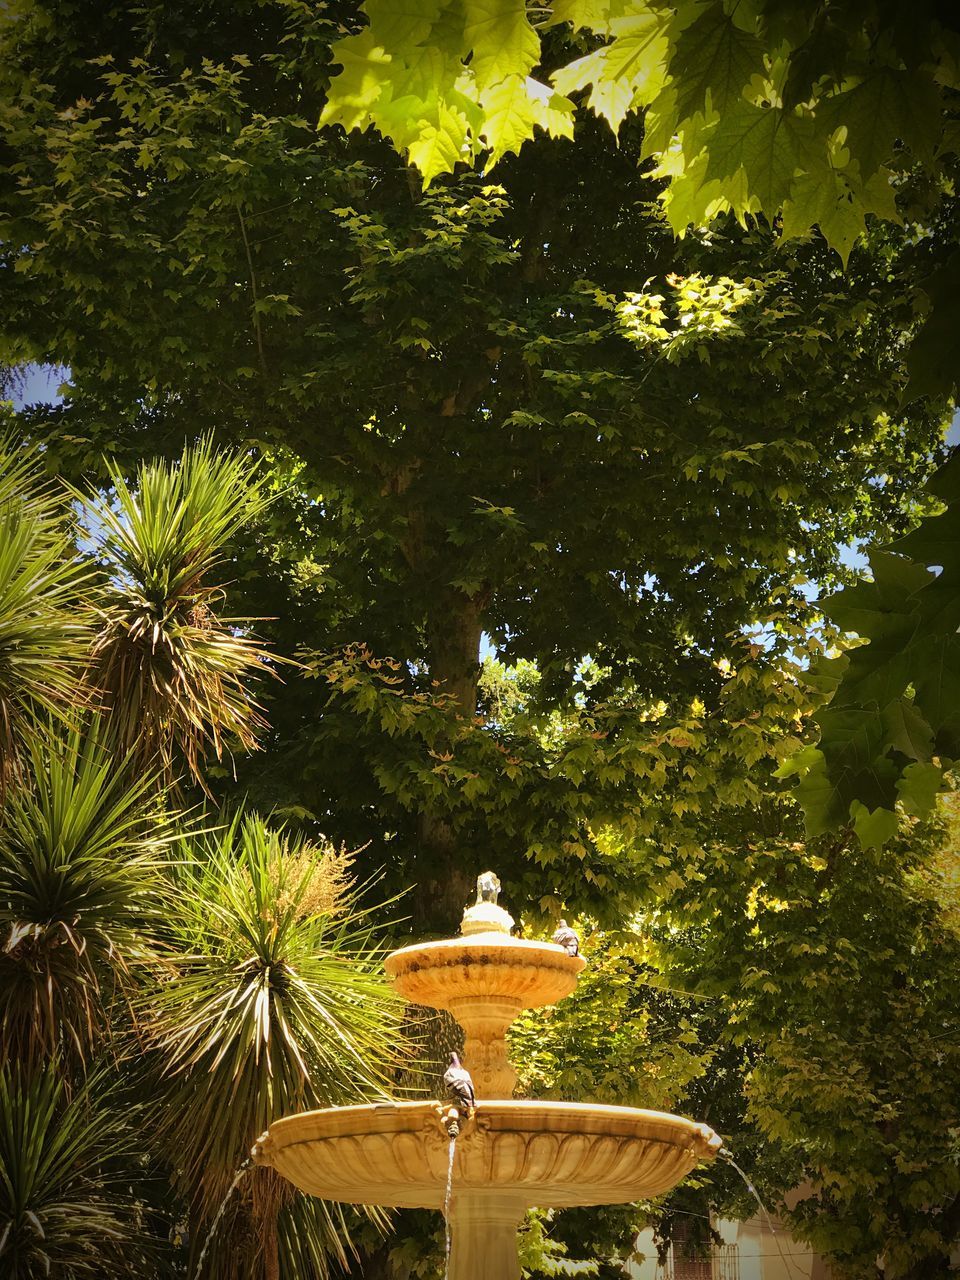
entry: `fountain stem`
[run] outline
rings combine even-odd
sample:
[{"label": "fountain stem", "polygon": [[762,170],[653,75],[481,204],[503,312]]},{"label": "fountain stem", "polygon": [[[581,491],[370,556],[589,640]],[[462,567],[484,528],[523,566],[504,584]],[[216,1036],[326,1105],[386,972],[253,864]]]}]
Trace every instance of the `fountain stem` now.
[{"label": "fountain stem", "polygon": [[513,1195],[489,1193],[458,1195],[455,1190],[450,1216],[452,1243],[449,1268],[449,1280],[520,1280],[521,1272],[517,1250],[517,1230],[524,1211],[523,1202]]},{"label": "fountain stem", "polygon": [[468,1065],[479,1097],[492,1098],[511,1098],[517,1079],[517,1073],[507,1057],[505,1036],[508,1028],[522,1010],[522,1001],[505,996],[481,996],[454,997],[449,1004],[450,1011],[463,1028],[465,1033],[464,1058]]}]

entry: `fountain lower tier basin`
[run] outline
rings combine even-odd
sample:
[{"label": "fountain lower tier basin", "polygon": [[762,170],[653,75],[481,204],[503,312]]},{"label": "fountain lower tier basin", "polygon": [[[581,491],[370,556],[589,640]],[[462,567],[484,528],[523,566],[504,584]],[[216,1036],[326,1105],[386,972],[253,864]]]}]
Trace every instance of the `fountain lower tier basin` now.
[{"label": "fountain lower tier basin", "polygon": [[[572,1103],[503,1100],[480,1103],[456,1140],[452,1194],[463,1203],[487,1200],[519,1216],[530,1207],[567,1207],[631,1202],[666,1192],[698,1164],[715,1157],[722,1141],[709,1127],[674,1115],[637,1109]],[[413,1208],[443,1208],[447,1177],[449,1144],[435,1102],[409,1102],[323,1109],[276,1120],[254,1150],[257,1163],[268,1164],[303,1191],[325,1199],[348,1203]]]}]

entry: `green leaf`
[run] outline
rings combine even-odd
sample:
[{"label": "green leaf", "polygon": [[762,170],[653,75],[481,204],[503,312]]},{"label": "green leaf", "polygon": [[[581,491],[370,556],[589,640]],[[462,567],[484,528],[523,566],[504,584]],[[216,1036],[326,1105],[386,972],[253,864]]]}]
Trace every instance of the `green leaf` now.
[{"label": "green leaf", "polygon": [[827,241],[839,254],[845,266],[852,247],[865,228],[865,212],[863,204],[840,174],[824,165],[822,169],[802,174],[795,179],[783,208],[782,236],[786,239],[806,234],[812,226],[818,226]]},{"label": "green leaf", "polygon": [[861,844],[865,848],[881,846],[896,835],[899,824],[896,813],[881,807],[871,811],[858,801],[853,801],[850,807],[854,830]]},{"label": "green leaf", "polygon": [[586,28],[596,32],[603,32],[607,31],[614,0],[555,0],[551,7],[548,25],[558,25],[562,23],[570,23],[574,30]]},{"label": "green leaf", "polygon": [[330,124],[341,124],[348,132],[353,129],[365,130],[372,122],[370,112],[389,83],[392,67],[392,58],[370,28],[358,34],[346,37],[332,45],[331,52],[334,61],[341,64],[342,70],[337,79],[337,93],[329,97],[320,114],[319,123],[321,127]]},{"label": "green leaf", "polygon": [[943,769],[934,763],[917,761],[907,767],[897,785],[898,795],[906,810],[922,818],[933,809],[937,796],[943,785]]},{"label": "green leaf", "polygon": [[395,56],[403,56],[407,49],[422,44],[429,36],[440,14],[441,0],[365,0],[364,8],[377,40]]},{"label": "green leaf", "polygon": [[464,34],[465,47],[472,50],[470,68],[479,89],[483,91],[510,79],[526,77],[537,64],[540,54],[539,38],[528,20],[524,0],[464,0],[465,23]]},{"label": "green leaf", "polygon": [[821,212],[818,222],[821,231],[828,243],[839,255],[845,267],[853,246],[865,230],[865,212],[862,204],[854,192],[838,183],[838,187],[835,200]]},{"label": "green leaf", "polygon": [[789,756],[774,773],[775,778],[788,779],[795,776],[802,777],[811,769],[817,768],[822,758],[822,754],[816,746],[808,745]]},{"label": "green leaf", "polygon": [[799,780],[795,792],[804,812],[804,823],[806,835],[811,838],[844,824],[849,812],[838,784],[832,780],[828,773],[823,755],[818,751],[810,766]]},{"label": "green leaf", "polygon": [[437,174],[451,170],[462,156],[468,133],[468,121],[463,114],[439,102],[436,112],[436,123],[425,124],[418,132],[418,137],[409,144],[409,159],[421,172],[425,189]]},{"label": "green leaf", "polygon": [[509,152],[518,152],[533,128],[536,121],[535,109],[527,88],[525,76],[513,75],[484,92],[481,97],[481,102],[486,114],[483,135],[491,152],[489,166],[493,165],[503,155]]},{"label": "green leaf", "polygon": [[818,116],[824,120],[828,129],[846,129],[846,144],[865,182],[891,159],[896,140],[904,140],[921,159],[931,159],[934,142],[939,133],[941,106],[939,89],[925,72],[881,67],[858,85],[825,100],[818,109]]},{"label": "green leaf", "polygon": [[796,138],[805,130],[805,122],[798,117],[774,108],[757,107],[741,99],[724,114],[707,139],[708,153],[705,181],[717,180],[726,183],[735,178],[741,168],[746,174],[746,191],[771,218],[777,213],[790,191],[795,172],[803,165]]},{"label": "green leaf", "polygon": [[664,88],[667,72],[667,59],[670,47],[663,16],[653,11],[612,20],[608,26],[615,38],[611,43],[569,64],[553,74],[552,79],[560,93],[570,93],[586,85],[593,85],[588,100],[590,108],[617,129],[630,110],[653,102]]},{"label": "green leaf", "polygon": [[526,87],[536,124],[551,136],[573,139],[575,106],[571,100],[533,78],[527,78]]},{"label": "green leaf", "polygon": [[932,750],[932,731],[930,725],[916,710],[912,702],[904,698],[898,698],[883,710],[882,721],[887,742],[895,749],[915,761],[928,760]]},{"label": "green leaf", "polygon": [[723,3],[715,0],[677,38],[675,52],[670,65],[670,72],[677,94],[676,108],[678,120],[713,111],[723,114],[740,103],[744,90],[754,75],[763,70],[762,46],[756,36],[736,25]]}]

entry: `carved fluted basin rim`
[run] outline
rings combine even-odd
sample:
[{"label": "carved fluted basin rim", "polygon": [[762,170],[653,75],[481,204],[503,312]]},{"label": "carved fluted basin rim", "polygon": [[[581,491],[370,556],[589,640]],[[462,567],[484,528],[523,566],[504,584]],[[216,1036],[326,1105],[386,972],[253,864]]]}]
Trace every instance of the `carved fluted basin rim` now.
[{"label": "carved fluted basin rim", "polygon": [[385,970],[401,992],[433,1006],[447,1008],[451,1000],[496,992],[519,1001],[520,1007],[534,1007],[555,1002],[572,992],[585,963],[582,957],[570,955],[556,944],[493,933],[480,934],[407,946],[392,953],[385,960]]},{"label": "carved fluted basin rim", "polygon": [[[482,1102],[455,1145],[454,1194],[477,1196],[508,1193],[522,1207],[554,1207],[629,1202],[665,1192],[703,1160],[713,1159],[722,1142],[708,1127],[678,1116],[637,1109],[586,1104],[517,1100]],[[302,1190],[326,1199],[398,1207],[438,1208],[443,1204],[448,1150],[434,1103],[414,1102],[325,1109],[287,1117],[273,1123],[258,1152],[258,1160],[271,1165]]]}]

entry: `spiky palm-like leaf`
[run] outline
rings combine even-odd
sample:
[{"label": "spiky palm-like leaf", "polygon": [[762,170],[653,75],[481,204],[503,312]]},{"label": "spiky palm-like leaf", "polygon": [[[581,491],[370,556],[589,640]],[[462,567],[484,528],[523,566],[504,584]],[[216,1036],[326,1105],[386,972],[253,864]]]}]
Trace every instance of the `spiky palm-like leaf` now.
[{"label": "spiky palm-like leaf", "polygon": [[86,571],[68,535],[66,497],[43,479],[36,451],[24,448],[10,436],[0,437],[0,790],[16,768],[37,712],[59,715],[77,701],[81,661],[89,631],[80,605]]},{"label": "spiky palm-like leaf", "polygon": [[143,1136],[135,1131],[130,1107],[117,1107],[101,1076],[93,1072],[82,1087],[68,1097],[57,1063],[35,1074],[7,1066],[0,1068],[0,1274],[11,1280],[97,1280],[107,1276],[117,1280],[155,1274],[152,1244],[141,1222],[142,1207],[132,1186],[139,1173],[138,1162]]},{"label": "spiky palm-like leaf", "polygon": [[58,1052],[83,1056],[108,1032],[110,1001],[126,986],[130,962],[146,953],[145,929],[151,916],[156,917],[165,882],[160,870],[165,823],[155,813],[155,782],[147,773],[132,778],[99,743],[95,725],[85,733],[49,727],[37,731],[28,745],[29,778],[11,792],[0,828],[0,1059],[34,1063]]},{"label": "spiky palm-like leaf", "polygon": [[[400,1006],[382,974],[382,953],[368,919],[349,896],[331,904],[317,883],[326,876],[323,850],[293,842],[250,815],[194,847],[192,860],[179,869],[170,947],[181,954],[176,974],[160,985],[146,1019],[162,1066],[164,1098],[162,1135],[180,1170],[180,1185],[201,1218],[208,1221],[252,1142],[276,1117],[289,1112],[385,1094],[388,1073],[401,1051]],[[344,1220],[334,1207],[307,1204],[269,1171],[258,1170],[237,1207],[259,1224],[251,1236],[265,1257],[273,1247],[289,1252],[290,1274],[310,1274],[321,1259],[343,1251]],[[236,1223],[212,1251],[211,1277],[237,1276],[238,1257],[228,1243],[241,1237]]]},{"label": "spiky palm-like leaf", "polygon": [[118,471],[111,471],[114,495],[88,502],[89,523],[108,575],[99,631],[92,649],[89,678],[103,693],[120,750],[147,764],[156,761],[169,782],[183,765],[202,784],[201,761],[210,750],[219,758],[232,740],[243,750],[253,749],[264,720],[248,688],[254,675],[266,671],[264,650],[244,629],[245,619],[220,619],[215,612],[224,590],[216,579],[230,538],[265,505],[264,488],[246,459],[215,451],[209,440],[186,450],[177,463],[158,462],[141,465],[131,486]]}]

